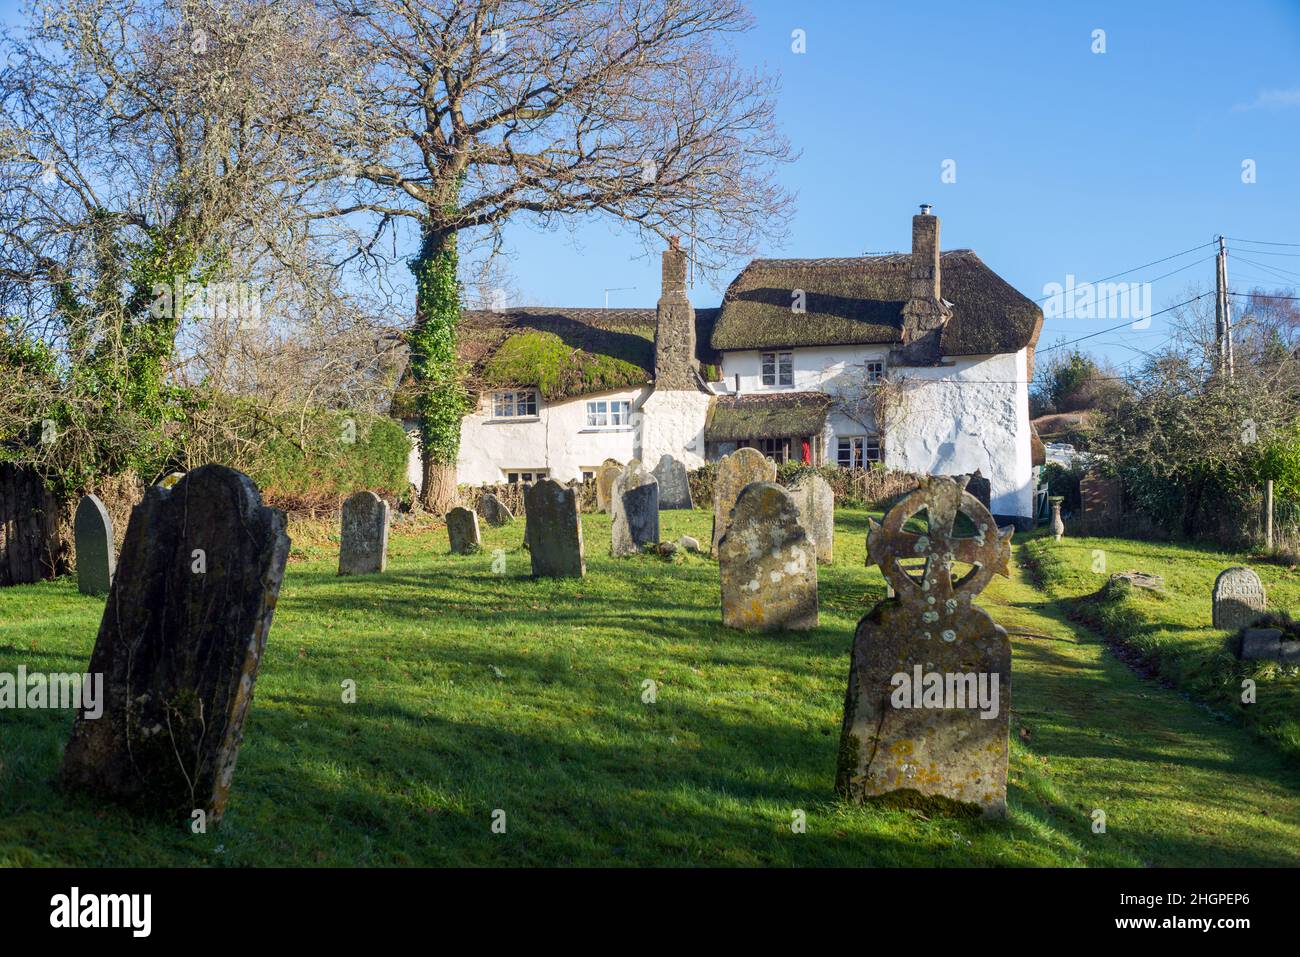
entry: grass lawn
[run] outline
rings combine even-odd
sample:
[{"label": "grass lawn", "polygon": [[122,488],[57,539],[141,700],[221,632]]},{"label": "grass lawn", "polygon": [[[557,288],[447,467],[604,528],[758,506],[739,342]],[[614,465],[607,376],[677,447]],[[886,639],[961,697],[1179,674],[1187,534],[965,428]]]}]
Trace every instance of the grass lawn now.
[{"label": "grass lawn", "polygon": [[[1300,669],[1269,662],[1239,662],[1224,646],[1229,633],[1211,628],[1212,588],[1218,572],[1234,565],[1251,565],[1264,583],[1271,609],[1293,610],[1300,606],[1300,570],[1261,562],[1206,547],[1105,538],[1067,538],[1058,543],[1043,535],[1025,544],[1026,554],[1042,584],[1073,616],[1120,643],[1138,664],[1222,715],[1244,724],[1274,744],[1300,766]],[[1103,588],[1112,572],[1139,570],[1163,576],[1167,585],[1162,592],[1129,588]],[[1242,680],[1254,680],[1257,700],[1251,704],[1242,703]]]},{"label": "grass lawn", "polygon": [[[224,823],[214,834],[192,835],[186,821],[152,821],[57,790],[54,780],[72,719],[70,712],[0,711],[0,864],[19,865],[983,865],[1295,865],[1300,863],[1300,771],[1275,748],[1134,673],[1030,584],[1022,570],[990,587],[983,603],[1014,636],[1012,744],[1008,819],[993,823],[842,804],[832,790],[850,643],[855,622],[885,588],[877,570],[864,568],[867,512],[838,511],[836,565],[821,568],[821,628],[801,635],[749,635],[720,627],[718,566],[696,555],[677,565],[647,556],[610,560],[608,518],[583,516],[589,568],[585,580],[531,581],[521,525],[485,530],[485,554],[452,558],[442,528],[394,529],[386,575],[337,579],[337,544],[317,530],[298,528]],[[104,604],[63,581],[0,590],[0,670],[81,671],[86,665]],[[665,537],[687,533],[708,541],[709,514],[662,512]],[[358,703],[342,703],[341,683],[356,681]],[[657,703],[642,703],[645,681],[657,683]],[[493,812],[505,811],[506,833],[492,833]],[[505,549],[505,574],[492,571],[495,548]],[[791,830],[795,810],[806,813],[806,833]],[[1092,831],[1095,810],[1106,813],[1106,833]]]}]

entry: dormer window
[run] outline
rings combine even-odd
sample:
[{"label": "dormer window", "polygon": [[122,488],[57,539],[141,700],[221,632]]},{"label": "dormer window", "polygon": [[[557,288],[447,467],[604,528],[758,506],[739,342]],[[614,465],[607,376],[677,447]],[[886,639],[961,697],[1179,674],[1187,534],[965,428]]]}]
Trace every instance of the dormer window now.
[{"label": "dormer window", "polygon": [[520,391],[506,391],[493,393],[493,419],[528,418],[537,417],[537,393],[531,389]]},{"label": "dormer window", "polygon": [[793,386],[793,354],[789,352],[770,352],[761,354],[761,381],[764,386],[780,387],[785,386]]}]

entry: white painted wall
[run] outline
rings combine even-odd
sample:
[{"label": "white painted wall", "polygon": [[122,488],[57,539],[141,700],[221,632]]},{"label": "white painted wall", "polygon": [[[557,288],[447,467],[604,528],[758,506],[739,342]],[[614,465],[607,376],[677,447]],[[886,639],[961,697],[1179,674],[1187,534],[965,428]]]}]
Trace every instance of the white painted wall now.
[{"label": "white painted wall", "polygon": [[684,464],[687,469],[695,469],[706,463],[703,432],[711,396],[701,391],[654,391],[644,402],[642,407],[639,458],[652,469],[664,454],[670,454]]},{"label": "white painted wall", "polygon": [[724,353],[722,363],[722,385],[729,394],[736,394],[736,376],[740,377],[739,393],[795,391],[821,391],[836,380],[862,371],[862,363],[871,360],[886,360],[888,349],[882,346],[833,346],[800,348],[785,351],[793,352],[794,385],[787,387],[763,386],[761,380],[761,351],[731,351]]},{"label": "white painted wall", "polygon": [[[625,462],[635,457],[639,446],[640,409],[650,390],[648,386],[637,389],[610,391],[552,403],[539,399],[538,417],[527,420],[493,420],[491,393],[482,396],[477,410],[463,419],[461,429],[461,445],[458,463],[458,481],[462,484],[480,485],[504,482],[507,471],[548,469],[551,477],[561,481],[579,480],[583,469],[592,470],[609,457]],[[629,400],[632,404],[632,424],[625,427],[588,430],[586,424],[586,401],[603,400]]]}]

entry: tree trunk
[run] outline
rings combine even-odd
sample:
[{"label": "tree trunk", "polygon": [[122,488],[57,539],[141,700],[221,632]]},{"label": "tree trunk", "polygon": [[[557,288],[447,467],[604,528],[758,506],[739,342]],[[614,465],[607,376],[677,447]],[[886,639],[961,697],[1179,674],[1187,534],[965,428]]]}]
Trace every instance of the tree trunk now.
[{"label": "tree trunk", "polygon": [[422,459],[422,489],[420,499],[422,507],[437,515],[444,515],[459,503],[457,484],[457,471],[455,465],[447,466],[434,461],[426,453]]}]

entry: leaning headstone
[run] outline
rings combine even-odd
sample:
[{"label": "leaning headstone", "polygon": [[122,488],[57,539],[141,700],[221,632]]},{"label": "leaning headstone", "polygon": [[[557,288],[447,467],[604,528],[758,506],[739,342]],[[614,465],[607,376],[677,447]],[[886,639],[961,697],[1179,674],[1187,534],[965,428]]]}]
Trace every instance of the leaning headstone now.
[{"label": "leaning headstone", "polygon": [[248,477],[224,466],[208,465],[192,471],[173,488],[151,487],[131,514],[115,579],[87,671],[103,675],[102,714],[94,719],[79,713],[63,759],[61,775],[64,786],[191,822],[201,810],[209,827],[218,823],[224,810],[290,546],[282,511],[263,506],[258,489]]},{"label": "leaning headstone", "polygon": [[1256,573],[1251,568],[1238,566],[1226,569],[1217,576],[1212,592],[1212,624],[1214,628],[1233,632],[1253,625],[1266,611],[1266,596],[1264,586]]},{"label": "leaning headstone", "polygon": [[465,507],[456,507],[449,511],[445,517],[450,545],[451,554],[474,554],[480,551],[481,545],[477,513]]},{"label": "leaning headstone", "polygon": [[514,519],[512,511],[493,493],[488,492],[482,496],[480,506],[484,519],[494,527],[500,527],[512,523]]},{"label": "leaning headstone", "polygon": [[75,554],[79,592],[89,595],[106,595],[110,590],[115,568],[114,536],[111,519],[101,500],[92,493],[82,498],[75,512],[74,523]]},{"label": "leaning headstone", "polygon": [[526,529],[525,535],[529,548],[533,577],[581,577],[585,574],[582,529],[578,513],[578,497],[576,491],[552,479],[541,479],[524,489]]},{"label": "leaning headstone", "polygon": [[659,486],[654,474],[645,468],[639,460],[632,459],[614,482],[611,491],[610,503],[611,525],[611,556],[622,557],[639,553],[644,545],[659,543]]},{"label": "leaning headstone", "polygon": [[691,494],[688,475],[685,465],[666,452],[661,457],[653,472],[659,486],[659,508],[667,510],[676,509],[692,509],[694,506]]},{"label": "leaning headstone", "polygon": [[756,482],[744,487],[731,514],[729,527],[719,546],[723,625],[751,631],[804,630],[818,627],[818,603],[815,549],[799,519],[798,510],[791,495],[776,483]]},{"label": "leaning headstone", "polygon": [[719,461],[714,483],[713,496],[713,531],[711,543],[711,554],[717,556],[720,542],[727,529],[731,513],[741,492],[747,485],[757,482],[774,482],[776,478],[776,464],[755,448],[741,448]]},{"label": "leaning headstone", "polygon": [[789,490],[796,504],[800,520],[815,546],[818,564],[833,563],[834,521],[834,494],[828,482],[818,474],[810,473],[799,479]]},{"label": "leaning headstone", "polygon": [[[983,503],[964,490],[965,477],[924,476],[919,488],[890,509],[880,525],[870,522],[869,560],[877,565],[898,596],[880,601],[858,624],[853,644],[837,771],[836,789],[855,803],[877,800],[914,802],[918,797],[938,810],[978,810],[989,816],[1006,813],[1011,664],[1009,636],[973,600],[997,572],[1007,576],[1013,526],[998,530]],[[953,524],[963,512],[975,529],[974,537],[955,537]],[[905,531],[908,521],[924,512],[925,531]],[[921,567],[904,567],[899,562],[919,560]]]},{"label": "leaning headstone", "polygon": [[382,573],[386,569],[390,514],[389,505],[372,491],[358,491],[346,500],[342,508],[339,575]]},{"label": "leaning headstone", "polygon": [[609,511],[613,483],[622,472],[623,464],[613,459],[606,459],[596,471],[596,487],[597,507],[599,511],[605,512]]}]

